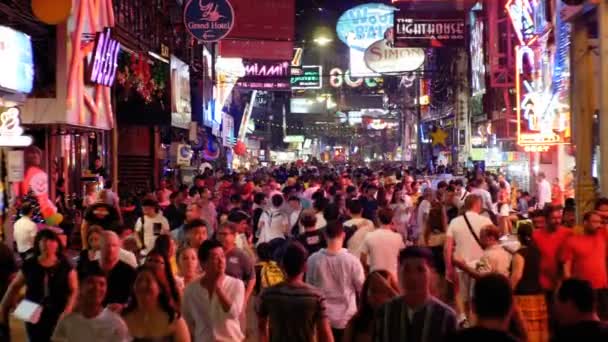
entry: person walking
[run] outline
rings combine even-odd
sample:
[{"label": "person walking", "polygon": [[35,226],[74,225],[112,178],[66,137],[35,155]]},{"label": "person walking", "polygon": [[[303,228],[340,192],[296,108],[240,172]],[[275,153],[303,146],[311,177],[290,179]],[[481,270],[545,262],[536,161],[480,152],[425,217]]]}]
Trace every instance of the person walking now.
[{"label": "person walking", "polygon": [[320,289],[326,300],[326,308],[335,341],[341,341],[347,324],[351,317],[356,313],[357,307],[356,299],[361,290],[365,278],[364,271],[359,259],[349,253],[347,249],[343,248],[344,240],[346,235],[341,224],[332,222],[327,225],[325,232],[327,239],[327,247],[311,255],[307,262],[306,282]]},{"label": "person walking", "polygon": [[244,304],[245,289],[242,280],[225,275],[226,267],[226,257],[221,244],[214,240],[206,240],[198,250],[198,256],[204,275],[197,281],[192,282],[184,291],[182,303],[182,313],[187,324],[193,341],[200,342],[231,341],[243,341],[244,337],[239,320]]},{"label": "person walking", "polygon": [[449,281],[458,283],[458,292],[456,295],[456,307],[459,314],[459,325],[466,325],[468,317],[470,313],[470,295],[472,288],[472,278],[465,272],[461,271],[455,272],[454,263],[454,258],[458,258],[468,265],[476,264],[481,258],[483,254],[483,248],[479,240],[481,229],[486,226],[492,225],[492,221],[486,217],[480,215],[483,208],[483,202],[481,197],[472,193],[465,199],[464,214],[452,220],[447,229],[444,256],[446,268],[446,276]]},{"label": "person walking", "polygon": [[37,233],[34,243],[33,256],[25,261],[17,274],[11,283],[0,304],[0,318],[5,320],[9,309],[13,304],[21,289],[25,286],[25,300],[29,301],[31,306],[36,306],[41,312],[38,319],[28,318],[26,329],[29,341],[43,342],[49,341],[60,317],[71,313],[75,305],[78,294],[78,281],[76,272],[63,254],[63,249],[60,239],[52,230],[44,229]]},{"label": "person walking", "polygon": [[455,331],[457,326],[457,320],[456,313],[448,306],[431,295],[433,258],[432,254],[427,248],[411,246],[404,249],[399,253],[399,272],[403,294],[384,305],[378,310],[375,320],[374,341],[433,342],[443,342],[447,336]]},{"label": "person walking", "polygon": [[58,323],[52,336],[51,341],[56,342],[79,342],[83,341],[98,342],[126,342],[131,341],[126,324],[119,315],[104,307],[103,302],[106,295],[107,287],[107,280],[103,271],[97,266],[93,266],[88,268],[84,273],[80,274],[80,278],[78,304],[77,308],[73,312],[62,317]]},{"label": "person walking", "polygon": [[397,233],[393,230],[393,211],[388,208],[383,208],[378,211],[378,217],[380,227],[366,235],[361,248],[361,262],[364,267],[368,267],[370,272],[377,270],[386,270],[395,276],[397,275],[398,267],[397,257],[401,249],[405,247],[401,234]]},{"label": "person walking", "polygon": [[297,342],[308,342],[316,340],[318,342],[334,342],[333,336],[326,309],[325,299],[320,290],[304,282],[304,276],[308,254],[305,248],[298,242],[288,242],[283,255],[282,266],[287,277],[286,281],[263,290],[260,295],[257,309],[259,338],[259,342],[280,342],[284,341]]}]

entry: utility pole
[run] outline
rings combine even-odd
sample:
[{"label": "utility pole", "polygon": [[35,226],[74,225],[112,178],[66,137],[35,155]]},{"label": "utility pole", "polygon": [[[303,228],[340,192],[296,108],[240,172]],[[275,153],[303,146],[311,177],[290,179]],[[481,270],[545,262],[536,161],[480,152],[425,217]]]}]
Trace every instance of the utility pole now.
[{"label": "utility pole", "polygon": [[575,197],[577,212],[577,221],[580,223],[585,212],[592,210],[595,198],[594,187],[592,176],[593,135],[591,134],[593,130],[594,100],[594,75],[592,67],[592,55],[589,47],[587,23],[583,15],[574,19],[572,30],[571,57],[571,73],[572,77],[571,96],[572,101],[571,116],[571,121],[573,128],[573,134],[576,151]]},{"label": "utility pole", "polygon": [[600,62],[600,94],[602,94],[599,99],[599,121],[600,127],[599,131],[600,147],[600,172],[598,172],[600,181],[601,195],[607,198],[608,194],[608,96],[605,95],[608,94],[608,0],[600,0],[597,12],[599,31],[599,37],[600,54],[599,58]]}]

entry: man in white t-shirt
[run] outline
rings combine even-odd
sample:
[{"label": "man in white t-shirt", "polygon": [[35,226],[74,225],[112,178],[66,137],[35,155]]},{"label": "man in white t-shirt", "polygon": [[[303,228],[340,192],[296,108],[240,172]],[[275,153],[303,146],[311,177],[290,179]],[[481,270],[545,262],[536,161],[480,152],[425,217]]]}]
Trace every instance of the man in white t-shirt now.
[{"label": "man in white t-shirt", "polygon": [[538,209],[543,209],[547,205],[552,203],[552,194],[551,185],[545,176],[544,172],[539,172],[537,177],[538,179],[537,185],[537,189]]},{"label": "man in white t-shirt", "polygon": [[362,209],[361,202],[357,200],[349,200],[346,204],[347,209],[351,217],[351,219],[343,223],[344,228],[355,229],[347,243],[347,248],[349,252],[358,258],[360,258],[362,244],[368,233],[374,231],[374,225],[372,221],[362,217]]},{"label": "man in white t-shirt", "polygon": [[158,202],[152,199],[145,199],[142,203],[143,216],[138,219],[135,225],[135,230],[141,243],[143,243],[145,254],[147,254],[154,246],[155,241],[158,236],[162,234],[169,234],[170,230],[169,222],[160,211],[158,206]]},{"label": "man in white t-shirt", "polygon": [[417,227],[414,238],[419,238],[424,236],[424,232],[426,228],[427,223],[431,208],[431,203],[433,196],[433,190],[430,188],[426,188],[423,193],[421,202],[417,209]]},{"label": "man in white t-shirt", "polygon": [[[455,257],[467,264],[474,264],[480,260],[483,254],[482,248],[480,244],[477,240],[479,238],[481,229],[486,226],[492,225],[492,221],[486,217],[480,215],[483,208],[483,202],[481,196],[474,194],[470,194],[465,200],[465,214],[453,219],[449,225],[446,234],[446,240],[444,252],[447,276],[448,280],[454,280],[454,266],[453,261]],[[460,315],[459,321],[464,321],[469,310],[469,306],[471,289],[471,277],[463,272],[458,272],[459,293],[456,297],[456,308]]]},{"label": "man in white t-shirt", "polygon": [[393,230],[393,211],[388,208],[381,208],[377,214],[381,226],[372,232],[367,234],[362,244],[361,251],[361,261],[364,267],[369,266],[369,273],[378,270],[385,270],[397,277],[398,263],[398,256],[400,251],[405,245],[401,235]]},{"label": "man in white t-shirt", "polygon": [[52,342],[79,342],[83,341],[94,342],[123,342],[130,341],[128,330],[126,325],[120,316],[102,305],[107,289],[107,281],[103,272],[99,267],[92,266],[86,269],[88,270],[81,276],[79,290],[78,310],[66,315],[60,319],[51,338]]},{"label": "man in white t-shirt", "polygon": [[36,223],[31,220],[31,217],[33,210],[32,206],[28,203],[24,203],[21,208],[21,217],[13,224],[13,237],[17,247],[18,252],[23,259],[25,259],[29,253],[33,251],[35,237],[38,231]]}]

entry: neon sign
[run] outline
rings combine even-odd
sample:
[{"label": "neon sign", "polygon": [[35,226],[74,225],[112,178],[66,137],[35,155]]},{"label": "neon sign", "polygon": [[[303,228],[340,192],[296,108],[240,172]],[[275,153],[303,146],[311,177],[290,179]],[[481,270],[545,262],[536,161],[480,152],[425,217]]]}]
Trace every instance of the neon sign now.
[{"label": "neon sign", "polygon": [[330,76],[329,81],[330,85],[334,88],[341,88],[345,84],[352,88],[356,88],[361,87],[364,83],[367,88],[374,88],[378,86],[379,82],[378,78],[373,77],[361,78],[353,78],[349,69],[344,72],[339,68],[333,68],[330,72]]},{"label": "neon sign", "polygon": [[20,124],[20,111],[17,107],[8,108],[8,109],[0,114],[0,146],[5,147],[25,147],[30,146],[33,142],[32,137],[23,135],[24,131]]},{"label": "neon sign", "polygon": [[521,44],[516,47],[516,67],[515,74],[516,94],[519,102],[517,107],[518,143],[527,152],[545,152],[549,150],[549,146],[567,143],[568,120],[566,118],[569,114],[569,107],[562,103],[552,84],[552,73],[550,51],[544,39],[538,39],[545,31],[546,21],[544,0],[510,0],[506,7]]},{"label": "neon sign", "polygon": [[111,32],[110,28],[106,28],[101,32],[97,33],[92,61],[92,65],[89,78],[92,83],[98,84],[109,87],[113,85],[118,65],[117,61],[120,48],[120,43],[116,40],[111,38]]}]

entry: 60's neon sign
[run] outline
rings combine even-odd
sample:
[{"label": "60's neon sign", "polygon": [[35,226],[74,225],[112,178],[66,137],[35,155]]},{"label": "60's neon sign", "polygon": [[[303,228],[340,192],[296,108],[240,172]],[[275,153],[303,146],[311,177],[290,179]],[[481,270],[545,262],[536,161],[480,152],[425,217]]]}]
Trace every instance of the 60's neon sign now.
[{"label": "60's neon sign", "polygon": [[550,82],[550,53],[543,36],[546,32],[545,0],[510,0],[506,5],[506,10],[509,15],[519,39],[520,45],[516,46],[516,60],[515,81],[517,98],[519,102],[517,107],[518,143],[526,152],[547,152],[549,146],[567,143],[564,133],[567,129],[567,120],[563,117],[568,114],[567,106],[561,103]]}]

